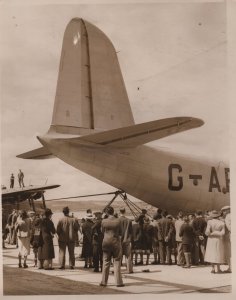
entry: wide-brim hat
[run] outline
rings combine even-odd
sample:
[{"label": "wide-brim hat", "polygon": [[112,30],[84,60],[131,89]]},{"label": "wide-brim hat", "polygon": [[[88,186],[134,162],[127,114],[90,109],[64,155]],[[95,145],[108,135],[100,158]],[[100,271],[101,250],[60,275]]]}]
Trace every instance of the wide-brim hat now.
[{"label": "wide-brim hat", "polygon": [[230,206],[225,206],[221,208],[221,211],[230,210]]},{"label": "wide-brim hat", "polygon": [[87,214],[86,217],[86,219],[93,219],[93,215],[91,214]]},{"label": "wide-brim hat", "polygon": [[221,213],[215,210],[214,210],[210,212],[210,217],[215,218],[219,217],[221,214]]}]

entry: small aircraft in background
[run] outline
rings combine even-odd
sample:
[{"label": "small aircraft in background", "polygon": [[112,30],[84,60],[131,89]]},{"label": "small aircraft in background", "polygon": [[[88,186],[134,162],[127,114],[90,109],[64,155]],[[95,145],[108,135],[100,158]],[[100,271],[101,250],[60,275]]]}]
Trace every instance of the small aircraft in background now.
[{"label": "small aircraft in background", "polygon": [[94,25],[80,18],[76,18],[71,20],[66,29],[63,42],[52,122],[49,131],[43,136],[38,137],[43,147],[17,156],[26,159],[41,159],[55,156],[74,167],[112,186],[146,202],[156,207],[166,208],[170,213],[181,210],[191,212],[199,208],[203,210],[219,209],[223,206],[229,205],[229,169],[228,164],[221,161],[208,160],[168,152],[143,144],[201,126],[205,123],[200,119],[187,116],[182,116],[158,120],[140,124],[135,124],[115,48],[106,35]]},{"label": "small aircraft in background", "polygon": [[[42,202],[40,204],[40,209],[45,209],[46,207],[44,194],[46,190],[53,189],[58,187],[61,185],[43,185],[39,186],[31,185],[30,186],[22,188],[15,188],[7,189],[6,187],[2,186],[2,206],[4,209],[4,211],[11,211],[15,209],[19,210],[22,206],[22,204],[25,209],[27,205],[29,210],[37,211],[34,200],[42,199]],[[28,199],[28,203],[26,205],[25,203]]]}]

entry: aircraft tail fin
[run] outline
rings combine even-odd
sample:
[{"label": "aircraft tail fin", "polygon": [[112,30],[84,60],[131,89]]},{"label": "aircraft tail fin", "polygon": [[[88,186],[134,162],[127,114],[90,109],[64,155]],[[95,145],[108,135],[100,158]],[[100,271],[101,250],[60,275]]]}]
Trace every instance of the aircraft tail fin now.
[{"label": "aircraft tail fin", "polygon": [[134,121],[128,97],[119,64],[116,52],[111,42],[105,34],[95,26],[82,19],[75,18],[70,21],[66,28],[63,40],[55,100],[51,127],[50,130],[58,133],[77,134],[81,135],[81,129],[88,129],[97,131],[110,130],[116,128],[133,125]]}]

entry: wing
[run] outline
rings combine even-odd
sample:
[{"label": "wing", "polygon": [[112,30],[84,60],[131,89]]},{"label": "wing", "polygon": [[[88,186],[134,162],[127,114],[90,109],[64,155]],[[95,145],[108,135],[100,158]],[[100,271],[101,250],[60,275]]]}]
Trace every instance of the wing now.
[{"label": "wing", "polygon": [[24,153],[16,156],[19,158],[28,159],[46,159],[54,157],[51,153],[51,152],[46,149],[45,147],[41,147]]},{"label": "wing", "polygon": [[2,200],[5,200],[11,198],[24,198],[25,195],[27,195],[38,192],[43,192],[46,190],[56,188],[60,186],[61,185],[47,185],[43,186],[33,186],[22,188],[12,189],[8,189],[2,190]]},{"label": "wing", "polygon": [[168,118],[135,125],[92,134],[86,136],[82,136],[76,139],[82,142],[82,141],[96,144],[105,146],[120,147],[134,147],[156,140],[175,134],[181,132],[202,126],[205,123],[201,120],[196,118],[188,117],[175,117],[173,118]]}]

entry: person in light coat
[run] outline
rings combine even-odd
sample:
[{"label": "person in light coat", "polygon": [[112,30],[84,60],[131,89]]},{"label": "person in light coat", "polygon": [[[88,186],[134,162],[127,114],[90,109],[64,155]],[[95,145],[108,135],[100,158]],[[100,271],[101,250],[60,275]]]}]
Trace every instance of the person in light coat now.
[{"label": "person in light coat", "polygon": [[124,286],[121,274],[121,261],[122,251],[121,240],[122,232],[121,223],[120,219],[114,216],[114,211],[113,207],[108,206],[106,209],[107,218],[102,220],[101,228],[104,235],[103,244],[102,242],[103,257],[102,280],[99,286],[107,286],[111,261],[113,257],[114,275],[117,287],[122,287]]},{"label": "person in light coat", "polygon": [[131,251],[132,231],[132,221],[125,216],[126,211],[125,208],[121,208],[120,211],[120,215],[119,219],[121,224],[121,240],[122,252],[122,256],[124,255],[126,258],[126,264],[128,273],[133,273],[133,265],[131,257]]},{"label": "person in light coat", "polygon": [[184,224],[183,215],[182,211],[180,211],[178,215],[177,219],[174,224],[175,226],[176,235],[177,253],[177,265],[180,266],[184,266],[185,264],[185,259],[183,249],[182,238],[179,234],[181,226]]},{"label": "person in light coat", "polygon": [[230,206],[225,206],[221,209],[223,220],[225,223],[225,233],[224,237],[225,253],[228,266],[228,269],[223,272],[227,273],[231,273],[232,272],[231,269],[231,225],[230,210]]},{"label": "person in light coat", "polygon": [[222,215],[218,212],[214,210],[210,214],[211,219],[207,221],[207,227],[205,233],[208,237],[205,255],[205,261],[211,263],[212,267],[211,273],[221,273],[220,265],[222,264],[226,264],[227,263],[225,253],[224,239],[225,231],[225,225],[223,221],[219,219],[220,215]]},{"label": "person in light coat", "polygon": [[57,225],[57,227],[56,232],[58,236],[59,250],[59,257],[60,265],[59,269],[63,270],[64,268],[65,270],[65,262],[66,248],[68,248],[70,269],[74,269],[75,263],[75,252],[74,254],[75,243],[77,239],[78,229],[79,231],[79,226],[77,220],[73,217],[69,215],[70,209],[69,211],[69,207],[64,207],[63,210],[64,217],[60,219]]}]

